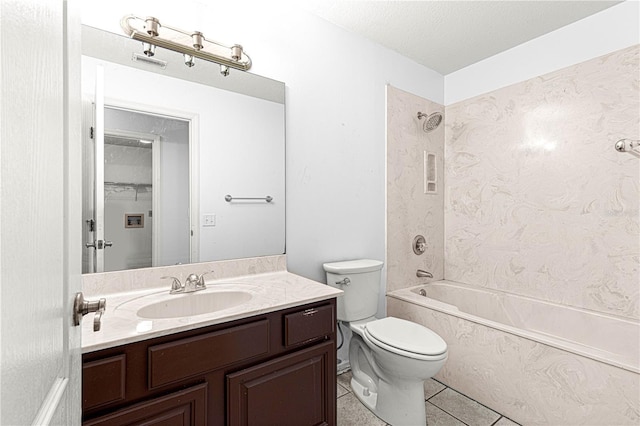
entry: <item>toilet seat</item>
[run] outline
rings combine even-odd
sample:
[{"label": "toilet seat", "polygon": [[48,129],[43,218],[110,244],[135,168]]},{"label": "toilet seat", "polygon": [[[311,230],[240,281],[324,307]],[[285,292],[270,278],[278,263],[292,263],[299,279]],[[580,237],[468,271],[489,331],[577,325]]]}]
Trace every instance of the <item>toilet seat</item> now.
[{"label": "toilet seat", "polygon": [[365,338],[375,345],[396,354],[419,360],[440,360],[447,357],[447,346],[445,341],[441,337],[431,330],[418,324],[408,321],[393,317],[387,317],[382,319],[371,321],[365,324],[363,332]]}]

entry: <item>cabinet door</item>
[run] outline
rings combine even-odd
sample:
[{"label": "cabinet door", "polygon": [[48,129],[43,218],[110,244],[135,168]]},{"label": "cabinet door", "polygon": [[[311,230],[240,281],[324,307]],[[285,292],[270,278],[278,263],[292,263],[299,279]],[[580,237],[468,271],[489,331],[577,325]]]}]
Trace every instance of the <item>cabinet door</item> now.
[{"label": "cabinet door", "polygon": [[298,426],[323,425],[335,425],[335,407],[336,399],[335,342],[329,341],[258,365],[227,376],[228,426],[246,425],[257,426],[261,425]]},{"label": "cabinet door", "polygon": [[206,426],[206,382],[184,390],[137,404],[131,407],[125,408],[95,419],[83,422],[83,426],[107,426],[128,426],[132,425],[143,426]]}]

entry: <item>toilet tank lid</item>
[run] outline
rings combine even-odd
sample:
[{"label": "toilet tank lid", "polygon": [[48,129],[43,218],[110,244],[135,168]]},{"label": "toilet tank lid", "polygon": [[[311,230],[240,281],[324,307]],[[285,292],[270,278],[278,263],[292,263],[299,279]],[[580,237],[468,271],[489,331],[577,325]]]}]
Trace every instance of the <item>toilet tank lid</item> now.
[{"label": "toilet tank lid", "polygon": [[382,261],[369,259],[361,259],[355,260],[333,262],[323,264],[324,271],[339,274],[345,274],[362,273],[376,271],[381,269],[384,263]]}]

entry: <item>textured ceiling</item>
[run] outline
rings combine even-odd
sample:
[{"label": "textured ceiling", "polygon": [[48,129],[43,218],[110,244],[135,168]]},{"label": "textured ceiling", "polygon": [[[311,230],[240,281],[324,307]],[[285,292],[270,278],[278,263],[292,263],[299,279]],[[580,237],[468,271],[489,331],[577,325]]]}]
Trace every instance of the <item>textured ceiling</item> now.
[{"label": "textured ceiling", "polygon": [[364,36],[444,75],[457,70],[596,13],[621,2],[617,1],[348,1],[308,0],[304,6],[308,11],[351,32]]}]

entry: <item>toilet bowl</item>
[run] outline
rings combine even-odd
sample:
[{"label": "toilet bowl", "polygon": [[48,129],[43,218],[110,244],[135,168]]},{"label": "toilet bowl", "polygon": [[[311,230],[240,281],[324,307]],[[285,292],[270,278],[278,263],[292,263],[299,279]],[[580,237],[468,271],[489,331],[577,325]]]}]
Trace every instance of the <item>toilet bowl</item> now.
[{"label": "toilet bowl", "polygon": [[[426,328],[414,323],[393,317],[382,318],[350,324],[350,328],[353,332],[349,355],[352,372],[351,385],[354,393],[362,403],[384,421],[393,425],[426,425],[424,390],[424,381],[437,373],[447,360],[447,345],[437,334]],[[404,341],[402,336],[412,338]]]},{"label": "toilet bowl", "polygon": [[426,425],[424,391],[424,381],[437,373],[447,360],[447,346],[443,339],[434,332],[418,324],[393,317],[379,319],[374,316],[377,309],[378,292],[382,262],[373,260],[358,260],[324,264],[328,284],[342,289],[345,293],[338,301],[338,319],[349,326],[352,332],[349,348],[349,360],[352,371],[351,386],[356,397],[370,410],[384,421],[395,426]]}]

